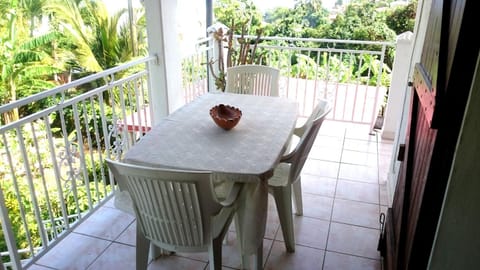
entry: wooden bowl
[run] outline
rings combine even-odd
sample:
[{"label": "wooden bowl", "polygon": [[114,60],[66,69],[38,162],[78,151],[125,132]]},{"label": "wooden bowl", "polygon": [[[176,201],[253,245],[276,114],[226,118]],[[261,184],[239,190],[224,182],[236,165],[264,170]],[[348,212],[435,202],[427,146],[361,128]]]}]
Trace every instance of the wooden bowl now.
[{"label": "wooden bowl", "polygon": [[241,110],[235,107],[228,105],[222,104],[218,104],[210,109],[210,115],[215,123],[220,127],[226,130],[230,130],[231,129],[237,125],[241,118],[242,114]]}]

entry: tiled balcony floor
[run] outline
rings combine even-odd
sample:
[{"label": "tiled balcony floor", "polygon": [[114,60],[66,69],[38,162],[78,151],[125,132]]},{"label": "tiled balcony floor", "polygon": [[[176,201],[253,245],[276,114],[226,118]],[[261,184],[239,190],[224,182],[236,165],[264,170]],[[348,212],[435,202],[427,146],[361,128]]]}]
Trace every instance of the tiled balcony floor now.
[{"label": "tiled balcony floor", "polygon": [[[387,201],[386,186],[386,178],[392,150],[392,141],[381,141],[380,134],[368,135],[369,126],[355,125],[337,122],[325,121],[302,173],[304,216],[295,216],[296,246],[296,253],[286,253],[273,199],[269,197],[269,208],[266,232],[264,240],[264,255],[265,269],[332,269],[339,270],[382,269],[380,256],[377,250],[377,243],[379,235],[379,213],[386,210]],[[30,269],[135,269],[135,221],[133,217],[115,208],[112,202],[108,202],[49,252],[37,261]],[[161,257],[150,263],[148,270],[161,269],[207,269],[208,259],[206,252],[195,254],[178,254]],[[231,231],[223,248],[223,261],[224,269],[240,269],[240,259],[235,244],[235,232]]]}]

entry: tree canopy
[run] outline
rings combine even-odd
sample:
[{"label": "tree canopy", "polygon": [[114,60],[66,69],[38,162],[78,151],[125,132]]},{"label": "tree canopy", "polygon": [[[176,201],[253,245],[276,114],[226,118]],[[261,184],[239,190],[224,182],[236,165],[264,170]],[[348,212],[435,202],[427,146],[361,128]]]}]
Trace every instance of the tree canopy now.
[{"label": "tree canopy", "polygon": [[[263,20],[259,18],[258,10],[253,5],[251,0],[216,0],[214,10],[216,20],[230,27],[232,21],[248,21],[251,28],[251,34],[255,34],[256,28],[260,27],[264,28],[263,35],[268,36],[298,37],[380,41],[393,41],[398,34],[407,31],[413,31],[416,7],[416,0],[412,1],[406,6],[390,7],[391,0],[376,1],[364,0],[353,0],[347,5],[343,5],[343,1],[339,0],[335,2],[336,8],[330,12],[324,7],[321,0],[296,0],[293,8],[280,7],[267,11],[263,16]],[[235,34],[241,34],[236,29]]]},{"label": "tree canopy", "polygon": [[[19,99],[51,88],[59,84],[68,82],[72,71],[80,74],[104,70],[130,60],[138,55],[146,55],[146,35],[144,15],[141,9],[134,12],[133,27],[127,27],[127,20],[123,19],[126,14],[126,10],[120,10],[113,15],[109,14],[103,2],[98,0],[0,0],[0,10],[5,16],[0,17],[0,104],[10,103]],[[20,111],[16,110],[4,115],[2,121],[8,122],[18,119]]]},{"label": "tree canopy", "polygon": [[[99,71],[113,67],[140,55],[145,55],[147,50],[146,45],[145,17],[142,9],[135,10],[132,28],[124,18],[127,14],[124,9],[110,15],[102,0],[0,0],[0,12],[5,15],[0,17],[0,103],[5,104],[66,82],[73,71],[79,74]],[[216,0],[214,4],[214,13],[217,21],[234,28],[235,34],[258,35],[260,28],[262,36],[278,36],[383,41],[393,41],[398,34],[413,30],[417,0],[412,1],[406,6],[390,7],[391,0],[376,1],[360,0],[353,0],[347,5],[342,5],[344,1],[337,0],[335,12],[325,9],[321,0],[296,0],[293,8],[277,8],[262,14],[251,0]],[[15,120],[15,114],[8,117]]]}]

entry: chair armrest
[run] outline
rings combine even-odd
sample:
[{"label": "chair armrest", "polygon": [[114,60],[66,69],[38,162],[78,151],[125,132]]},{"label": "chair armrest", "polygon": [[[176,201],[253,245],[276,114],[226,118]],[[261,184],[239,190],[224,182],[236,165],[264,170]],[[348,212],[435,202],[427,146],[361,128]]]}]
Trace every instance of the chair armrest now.
[{"label": "chair armrest", "polygon": [[221,204],[225,207],[229,207],[233,205],[236,202],[239,195],[242,187],[244,186],[243,183],[234,183],[230,190],[229,194],[228,194],[224,200],[218,202]]},{"label": "chair armrest", "polygon": [[302,125],[302,126],[294,128],[293,134],[299,137],[302,137],[306,130],[306,126],[304,125]]},{"label": "chair armrest", "polygon": [[231,206],[237,199],[239,195],[241,189],[243,185],[242,183],[236,182],[228,174],[220,173],[212,173],[211,179],[210,184],[211,182],[211,188],[213,195],[215,201],[225,207]]},{"label": "chair armrest", "polygon": [[296,147],[294,150],[283,156],[281,158],[279,162],[280,163],[292,163],[292,160],[296,154]]}]

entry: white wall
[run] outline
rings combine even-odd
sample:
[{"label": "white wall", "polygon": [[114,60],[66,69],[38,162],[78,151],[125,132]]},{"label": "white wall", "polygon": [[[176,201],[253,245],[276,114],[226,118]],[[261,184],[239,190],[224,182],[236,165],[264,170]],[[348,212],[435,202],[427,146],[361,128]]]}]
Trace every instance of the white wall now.
[{"label": "white wall", "polygon": [[[397,129],[395,135],[392,159],[388,176],[388,187],[389,206],[392,205],[394,192],[396,187],[398,175],[401,163],[396,159],[398,155],[398,148],[400,144],[405,144],[406,130],[409,114],[409,103],[411,96],[411,87],[405,86],[405,93],[402,108],[402,115],[401,119],[398,123]],[[424,42],[426,34],[426,30],[428,22],[432,0],[419,0],[418,2],[416,14],[416,21],[413,36],[413,50],[408,62],[409,62],[409,76],[411,82],[411,80],[415,64],[420,62]]]},{"label": "white wall", "polygon": [[392,79],[388,95],[388,99],[386,108],[384,124],[382,128],[382,139],[393,140],[395,137],[396,132],[399,125],[399,119],[401,119],[403,109],[405,94],[408,90],[406,86],[408,85],[410,66],[410,61],[412,53],[414,37],[412,32],[406,32],[399,35],[396,40],[395,57],[392,69]]},{"label": "white wall", "polygon": [[147,30],[149,54],[158,56],[158,61],[157,65],[153,65],[150,70],[150,80],[152,92],[151,95],[152,99],[151,104],[153,111],[153,123],[181,106],[183,98],[181,88],[181,70],[180,49],[178,45],[177,18],[177,0],[144,0],[147,24]]}]

